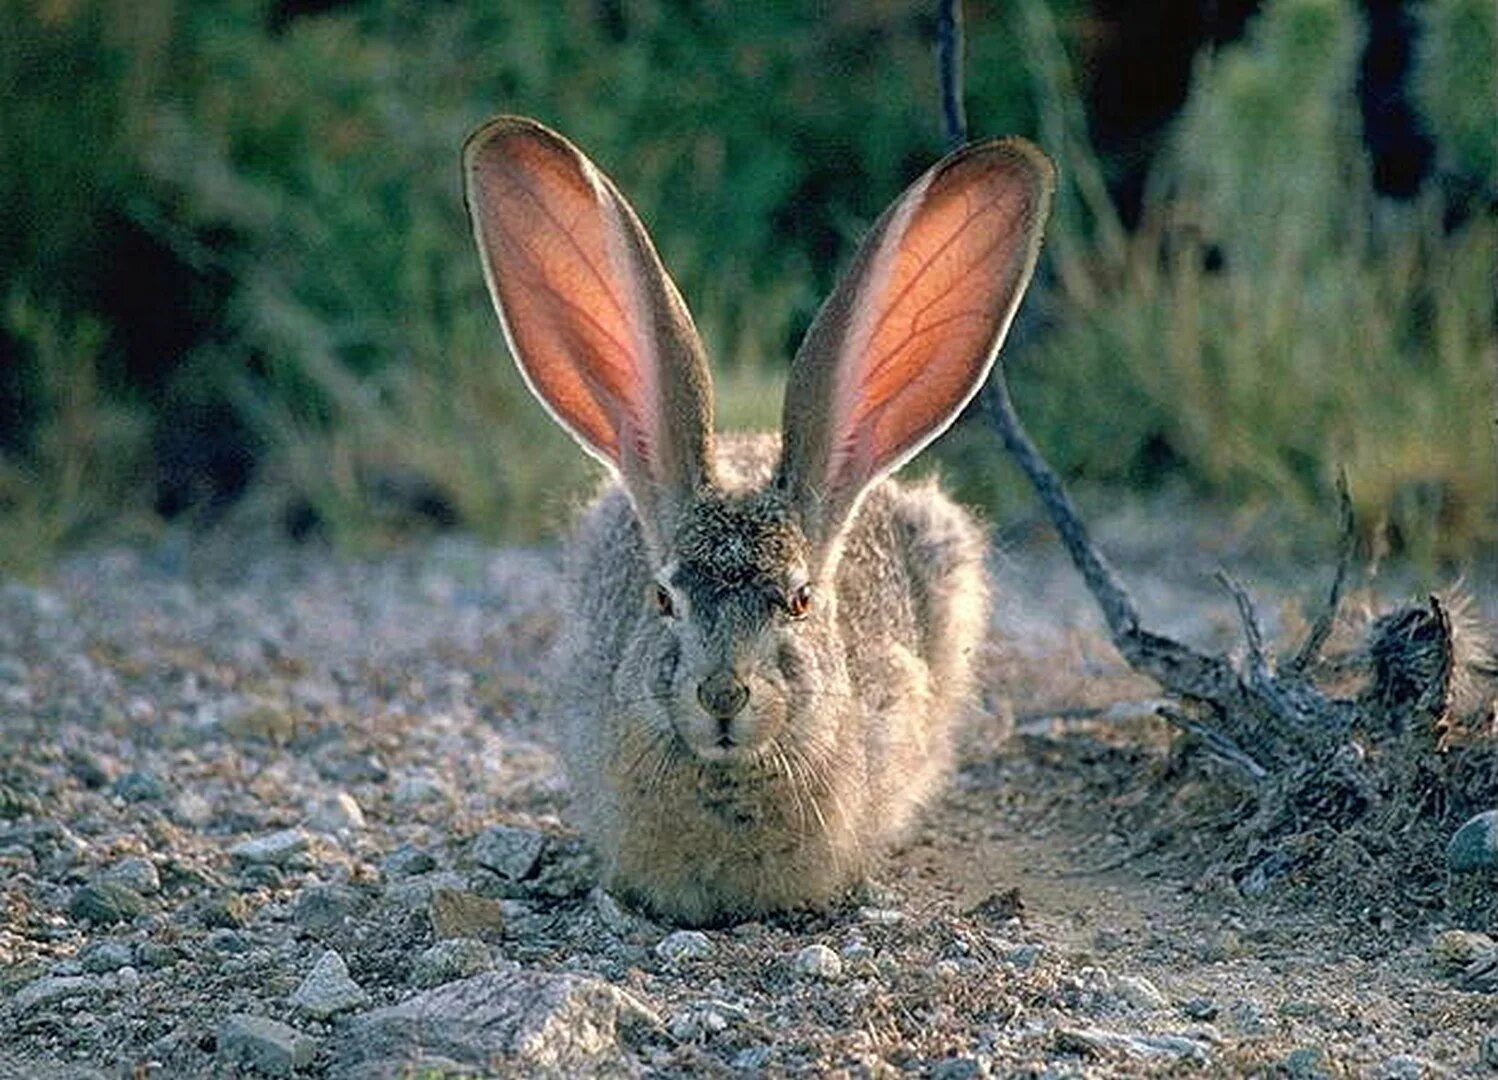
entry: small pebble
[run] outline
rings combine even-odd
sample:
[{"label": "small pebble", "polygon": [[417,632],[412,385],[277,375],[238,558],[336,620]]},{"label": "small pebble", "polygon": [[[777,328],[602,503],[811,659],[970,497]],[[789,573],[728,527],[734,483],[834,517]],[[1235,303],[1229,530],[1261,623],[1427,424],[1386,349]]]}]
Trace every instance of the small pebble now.
[{"label": "small pebble", "polygon": [[1478,1056],[1481,1063],[1492,1069],[1498,1070],[1498,1028],[1493,1028],[1486,1032],[1481,1039]]},{"label": "small pebble", "polygon": [[111,973],[131,964],[134,958],[132,949],[125,943],[114,941],[101,941],[88,946],[79,954],[79,961],[84,971],[96,974]]},{"label": "small pebble", "polygon": [[484,830],[472,841],[471,856],[476,864],[492,870],[511,881],[520,881],[532,876],[538,869],[546,841],[545,836],[534,831],[506,826],[496,826]]},{"label": "small pebble", "polygon": [[436,861],[430,852],[405,843],[396,849],[384,861],[384,872],[391,877],[408,877],[429,872],[436,868]]},{"label": "small pebble", "polygon": [[273,1076],[290,1076],[297,1070],[308,1068],[316,1057],[317,1045],[315,1041],[289,1025],[269,1018],[244,1014],[235,1014],[228,1017],[220,1027],[218,1037],[218,1051],[221,1058],[231,1065],[238,1065]]},{"label": "small pebble", "polygon": [[399,805],[408,806],[451,801],[451,793],[447,784],[439,778],[427,773],[414,773],[401,779],[392,794],[393,801]]},{"label": "small pebble", "polygon": [[419,954],[413,964],[410,977],[411,984],[421,988],[429,988],[481,973],[492,966],[492,954],[488,945],[474,938],[454,938],[438,942]]},{"label": "small pebble", "polygon": [[814,944],[806,947],[797,954],[794,963],[795,970],[800,974],[831,981],[839,979],[842,974],[842,959],[832,949],[822,944]]},{"label": "small pebble", "polygon": [[342,926],[362,908],[362,898],[357,891],[347,886],[323,884],[310,886],[297,895],[292,914],[294,922],[303,930],[314,935],[325,934]]},{"label": "small pebble", "polygon": [[1424,1059],[1411,1054],[1397,1054],[1384,1059],[1380,1064],[1375,1074],[1378,1080],[1416,1080],[1441,1075],[1443,1071]]},{"label": "small pebble", "polygon": [[1189,1019],[1200,1021],[1211,1021],[1217,1017],[1219,1010],[1218,1005],[1210,999],[1203,997],[1196,997],[1188,1000],[1181,1007],[1182,1013]]},{"label": "small pebble", "polygon": [[163,969],[175,965],[180,958],[176,949],[154,942],[147,941],[138,943],[135,948],[135,964],[146,969]]},{"label": "small pebble", "polygon": [[291,997],[291,1004],[315,1019],[325,1019],[338,1013],[360,1008],[370,1003],[369,995],[350,978],[347,967],[341,955],[333,950],[326,950]]},{"label": "small pebble", "polygon": [[209,934],[208,941],[209,948],[217,952],[237,955],[246,953],[251,949],[252,944],[248,937],[238,931],[226,928],[219,928],[214,930]]},{"label": "small pebble", "polygon": [[337,834],[366,828],[366,820],[358,801],[348,792],[340,791],[317,802],[307,818],[308,827],[319,832]]},{"label": "small pebble", "polygon": [[483,939],[500,936],[505,923],[504,909],[500,902],[469,892],[446,888],[439,888],[432,891],[428,913],[438,939],[463,938],[478,938]]},{"label": "small pebble", "polygon": [[764,1044],[756,1044],[739,1051],[731,1061],[732,1068],[748,1071],[755,1071],[762,1070],[769,1062],[773,1055],[772,1047]]},{"label": "small pebble", "polygon": [[945,1059],[935,1064],[928,1073],[932,1080],[977,1080],[989,1074],[988,1070],[980,1059],[968,1055]]},{"label": "small pebble", "polygon": [[1035,967],[1044,949],[1043,945],[1033,943],[1018,946],[1008,951],[1005,955],[1005,959],[1018,970],[1027,971]]},{"label": "small pebble", "polygon": [[213,819],[215,814],[213,806],[204,796],[193,790],[188,790],[179,794],[172,802],[171,811],[173,818],[182,825],[198,828],[208,825]]},{"label": "small pebble", "polygon": [[103,983],[95,976],[77,975],[57,977],[51,976],[38,979],[22,987],[11,999],[11,1009],[18,1016],[41,1007],[57,1005],[65,1001],[96,995],[103,989]]},{"label": "small pebble", "polygon": [[299,828],[280,830],[266,836],[247,840],[231,848],[229,852],[230,856],[240,863],[284,865],[307,850],[310,844],[310,836]]},{"label": "small pebble", "polygon": [[1454,873],[1470,873],[1498,869],[1498,810],[1490,810],[1472,817],[1454,833],[1446,848],[1446,861],[1448,869]]},{"label": "small pebble", "polygon": [[144,771],[132,771],[123,774],[114,782],[112,791],[129,803],[139,803],[164,799],[167,793],[166,788],[162,781],[152,773]]},{"label": "small pebble", "polygon": [[1115,979],[1115,989],[1119,997],[1131,1007],[1143,1011],[1154,1011],[1164,1008],[1167,1004],[1164,995],[1150,980],[1142,976],[1124,975]]},{"label": "small pebble", "polygon": [[198,920],[203,927],[208,929],[221,928],[237,929],[246,926],[253,913],[250,904],[245,898],[236,894],[230,894],[211,897],[203,903],[198,913]]},{"label": "small pebble", "polygon": [[704,958],[712,954],[713,944],[706,934],[695,930],[678,930],[667,935],[655,947],[656,954],[662,959],[671,963]]},{"label": "small pebble", "polygon": [[161,885],[159,873],[154,863],[145,857],[131,856],[119,860],[109,867],[101,876],[101,880],[117,883],[144,895],[153,895],[159,892]]},{"label": "small pebble", "polygon": [[1293,1080],[1323,1080],[1330,1077],[1329,1062],[1325,1051],[1319,1047],[1301,1047],[1289,1053],[1284,1060],[1285,1070]]},{"label": "small pebble", "polygon": [[75,893],[69,909],[74,919],[101,924],[110,924],[128,921],[143,913],[146,905],[140,894],[124,885],[109,881],[100,881],[80,887]]},{"label": "small pebble", "polygon": [[1459,929],[1449,929],[1438,934],[1433,941],[1430,950],[1432,961],[1442,972],[1453,973],[1466,968],[1477,958],[1494,952],[1496,946],[1493,940],[1486,934]]}]

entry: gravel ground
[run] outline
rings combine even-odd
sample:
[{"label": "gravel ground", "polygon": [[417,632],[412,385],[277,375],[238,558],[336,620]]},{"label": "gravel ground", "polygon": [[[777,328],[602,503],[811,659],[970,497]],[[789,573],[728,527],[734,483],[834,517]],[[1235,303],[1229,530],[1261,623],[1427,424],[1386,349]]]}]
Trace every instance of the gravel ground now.
[{"label": "gravel ground", "polygon": [[[1143,777],[1169,758],[1168,737],[1153,721],[1053,724],[1047,712],[1151,697],[1100,638],[1085,597],[1051,548],[1031,543],[996,560],[1003,600],[989,652],[983,706],[973,714],[953,790],[873,884],[841,911],[698,933],[649,924],[596,888],[591,860],[566,821],[566,792],[543,715],[544,657],[556,627],[554,555],[445,540],[402,555],[361,562],[266,544],[93,554],[67,562],[45,588],[0,585],[0,1077],[12,1076],[816,1074],[962,1076],[1220,1075],[1413,1077],[1487,1073],[1498,1057],[1493,996],[1459,989],[1447,972],[1492,944],[1389,921],[1378,911],[1322,910],[1247,898],[1146,859],[1120,859],[1131,838],[1110,832],[1111,810],[1136,798]],[[1180,553],[1118,545],[1147,613],[1203,644],[1232,633],[1231,612],[1200,571],[1224,556],[1222,543],[1175,537]],[[1270,614],[1286,584],[1268,585]]]}]

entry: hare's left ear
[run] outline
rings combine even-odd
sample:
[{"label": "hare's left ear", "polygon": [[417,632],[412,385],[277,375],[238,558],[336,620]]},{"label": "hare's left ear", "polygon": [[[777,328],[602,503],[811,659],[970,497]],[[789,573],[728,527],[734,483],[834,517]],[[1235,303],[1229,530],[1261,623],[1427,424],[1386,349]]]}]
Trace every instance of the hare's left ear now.
[{"label": "hare's left ear", "polygon": [[881,217],[811,327],[790,371],[783,416],[784,449],[778,481],[789,493],[813,544],[825,559],[868,487],[909,460],[951,423],[984,383],[1034,270],[1054,185],[1054,168],[1043,152],[1021,139],[981,143],[956,152],[930,169]]}]

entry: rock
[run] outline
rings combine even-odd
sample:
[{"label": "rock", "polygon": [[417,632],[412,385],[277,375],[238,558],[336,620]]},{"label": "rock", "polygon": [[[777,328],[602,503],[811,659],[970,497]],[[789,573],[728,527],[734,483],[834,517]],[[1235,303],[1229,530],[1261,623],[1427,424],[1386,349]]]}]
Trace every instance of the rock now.
[{"label": "rock", "polygon": [[1061,1050],[1096,1056],[1109,1052],[1119,1052],[1131,1057],[1146,1059],[1166,1059],[1187,1060],[1204,1063],[1210,1059],[1209,1046],[1201,1040],[1179,1035],[1145,1033],[1131,1034],[1098,1029],[1062,1029],[1056,1031],[1056,1043]]},{"label": "rock", "polygon": [[439,939],[462,938],[467,937],[485,939],[497,937],[502,933],[504,925],[504,910],[500,902],[469,892],[446,888],[438,888],[432,891],[429,907],[429,914],[435,934]]},{"label": "rock", "polygon": [[1194,997],[1183,1003],[1180,1010],[1188,1019],[1200,1021],[1211,1021],[1217,1017],[1220,1008],[1213,1000],[1203,997]]},{"label": "rock", "polygon": [[131,856],[119,860],[107,869],[101,876],[101,880],[117,883],[144,895],[154,895],[160,891],[161,883],[159,874],[155,864],[145,857]]},{"label": "rock", "polygon": [[385,901],[392,906],[407,910],[414,910],[428,907],[433,895],[442,888],[462,892],[468,891],[468,879],[456,871],[440,870],[399,880],[389,885],[384,894]]},{"label": "rock", "polygon": [[739,1051],[733,1058],[731,1064],[734,1069],[756,1072],[763,1070],[773,1056],[773,1048],[764,1044],[756,1044]]},{"label": "rock", "polygon": [[1205,935],[1197,941],[1195,950],[1199,959],[1208,962],[1219,962],[1231,959],[1242,954],[1243,948],[1239,935],[1232,929],[1221,929]]},{"label": "rock", "polygon": [[291,1004],[316,1019],[325,1019],[338,1013],[361,1008],[369,1003],[369,995],[350,978],[347,967],[341,955],[333,950],[326,950],[291,997]]},{"label": "rock", "polygon": [[308,827],[320,832],[338,834],[366,828],[366,820],[358,801],[348,792],[340,791],[317,802],[309,814],[306,823]]},{"label": "rock", "polygon": [[1043,952],[1045,947],[1038,943],[1029,943],[1012,948],[1005,954],[1004,959],[1019,971],[1028,971],[1034,968]]},{"label": "rock", "polygon": [[203,927],[208,929],[221,928],[239,929],[245,926],[251,918],[253,911],[248,901],[237,893],[211,897],[203,903],[198,912],[198,920]]},{"label": "rock", "polygon": [[1123,975],[1115,980],[1115,989],[1119,997],[1131,1007],[1143,1011],[1152,1011],[1163,1009],[1167,1004],[1164,995],[1150,980],[1142,976]]},{"label": "rock", "polygon": [[1227,1019],[1241,1035],[1256,1036],[1267,1034],[1270,1029],[1269,1018],[1263,1006],[1252,999],[1237,999],[1227,1009]]},{"label": "rock", "polygon": [[316,1042],[289,1025],[269,1018],[245,1014],[235,1014],[228,1017],[220,1027],[218,1038],[218,1052],[221,1059],[230,1066],[237,1065],[269,1076],[288,1076],[311,1065],[316,1055]]},{"label": "rock", "polygon": [[293,909],[293,919],[299,928],[315,936],[326,934],[341,927],[358,912],[363,905],[363,899],[357,891],[350,887],[342,885],[312,885],[298,893]]},{"label": "rock", "polygon": [[99,789],[109,783],[111,773],[105,762],[100,756],[85,748],[80,747],[69,750],[66,754],[69,773],[88,789]]},{"label": "rock", "polygon": [[208,947],[216,952],[237,955],[249,952],[252,947],[252,943],[246,935],[238,931],[227,928],[217,928],[210,933],[207,941]]},{"label": "rock", "polygon": [[12,1011],[18,1016],[42,1007],[54,1005],[70,999],[96,996],[102,992],[104,985],[97,977],[85,975],[70,976],[49,976],[38,979],[22,987],[11,999]]},{"label": "rock", "polygon": [[449,785],[439,777],[425,771],[409,774],[400,780],[392,794],[393,801],[398,805],[410,806],[451,801],[452,797]]},{"label": "rock", "polygon": [[932,1080],[977,1080],[988,1075],[988,1070],[981,1059],[969,1056],[960,1056],[945,1059],[933,1065],[928,1073]]},{"label": "rock", "polygon": [[535,875],[547,840],[542,834],[528,830],[504,826],[496,826],[484,830],[472,841],[471,856],[476,864],[492,870],[512,881],[520,881]]},{"label": "rock", "polygon": [[430,988],[478,974],[492,966],[492,956],[489,946],[474,938],[453,938],[438,942],[418,955],[412,966],[410,980],[413,985],[423,988]]},{"label": "rock", "polygon": [[653,1011],[631,995],[596,979],[531,970],[482,974],[426,991],[406,1001],[359,1016],[342,1030],[335,1065],[353,1075],[402,1075],[402,1067],[440,1059],[493,1075],[613,1076],[636,1071],[627,1046],[643,1035],[660,1029],[660,1021]]},{"label": "rock", "polygon": [[1446,854],[1447,868],[1454,873],[1470,873],[1498,869],[1498,810],[1490,810],[1472,817],[1457,830],[1447,845]]},{"label": "rock", "polygon": [[131,771],[121,775],[113,784],[113,792],[129,803],[134,803],[163,800],[168,792],[162,781],[152,773],[144,771]]},{"label": "rock", "polygon": [[1424,1078],[1444,1075],[1445,1070],[1426,1060],[1414,1055],[1404,1054],[1397,1054],[1384,1059],[1375,1071],[1374,1076],[1379,1080],[1420,1080]]},{"label": "rock", "polygon": [[1493,1028],[1486,1032],[1481,1039],[1478,1057],[1480,1062],[1491,1069],[1498,1069],[1498,1028]]},{"label": "rock", "polygon": [[673,1014],[666,1023],[667,1030],[675,1039],[685,1042],[700,1041],[725,1030],[729,1023],[728,1018],[711,1002],[693,1004]]},{"label": "rock", "polygon": [[1329,1061],[1325,1052],[1319,1047],[1300,1047],[1288,1054],[1284,1060],[1285,1071],[1294,1080],[1322,1080],[1330,1077]]},{"label": "rock", "polygon": [[802,949],[795,958],[794,967],[798,974],[828,980],[838,980],[842,974],[842,958],[835,952],[824,944],[813,944]]},{"label": "rock", "polygon": [[75,893],[69,909],[74,919],[101,924],[110,924],[128,921],[144,913],[146,903],[137,892],[119,883],[107,881],[99,881],[79,888]]},{"label": "rock", "polygon": [[146,969],[163,969],[175,965],[180,958],[176,949],[155,942],[145,941],[137,944],[135,948],[135,964]]},{"label": "rock", "polygon": [[84,971],[96,974],[111,973],[132,964],[134,957],[131,947],[125,943],[114,941],[101,941],[88,946],[79,954],[79,960]]},{"label": "rock", "polygon": [[307,851],[310,844],[310,836],[300,828],[293,828],[245,841],[230,849],[229,855],[238,862],[248,864],[265,864],[284,866],[297,856]]},{"label": "rock", "polygon": [[1465,969],[1480,957],[1493,953],[1496,947],[1494,941],[1486,934],[1458,929],[1451,929],[1442,932],[1433,940],[1430,951],[1432,960],[1438,969],[1449,974]]},{"label": "rock", "polygon": [[685,961],[705,958],[713,952],[712,942],[703,932],[694,930],[680,930],[667,934],[655,947],[655,953],[662,959],[670,963],[677,963]]},{"label": "rock", "polygon": [[436,869],[436,859],[427,851],[405,844],[389,854],[384,863],[385,873],[392,877],[408,877],[426,873]]},{"label": "rock", "polygon": [[181,793],[172,801],[171,814],[180,824],[197,828],[205,826],[211,822],[214,816],[214,808],[208,800],[196,791],[189,790]]},{"label": "rock", "polygon": [[0,845],[0,878],[8,877],[15,874],[23,874],[34,875],[38,869],[36,857],[29,847],[18,844]]}]

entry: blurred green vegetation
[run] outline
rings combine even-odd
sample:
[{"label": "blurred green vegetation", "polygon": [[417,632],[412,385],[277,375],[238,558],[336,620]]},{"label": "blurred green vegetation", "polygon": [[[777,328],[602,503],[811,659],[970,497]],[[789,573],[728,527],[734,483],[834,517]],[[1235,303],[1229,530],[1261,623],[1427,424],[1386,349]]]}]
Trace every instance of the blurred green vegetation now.
[{"label": "blurred green vegetation", "polygon": [[[7,103],[0,156],[0,569],[33,573],[61,548],[104,531],[149,531],[159,513],[207,517],[240,492],[353,548],[381,545],[436,517],[509,541],[553,532],[591,481],[588,466],[527,395],[502,349],[462,212],[456,154],[467,131],[497,111],[535,115],[583,145],[636,204],[691,305],[713,357],[725,425],[773,425],[785,362],[856,239],[900,188],[940,154],[929,5],[888,0],[824,5],[622,2],[409,4],[369,0],[284,20],[267,0],[0,0],[0,83]],[[1270,0],[1244,40],[1199,57],[1187,102],[1150,169],[1141,222],[1126,229],[1107,192],[1112,164],[1094,152],[1074,78],[1084,5],[1025,0],[1014,5],[968,3],[967,98],[974,133],[1027,133],[1057,157],[1065,179],[1040,278],[1007,358],[1022,414],[1067,475],[1087,486],[1172,484],[1321,522],[1337,467],[1347,465],[1363,515],[1399,548],[1423,557],[1461,557],[1493,536],[1498,499],[1494,428],[1498,259],[1492,0],[1425,4],[1413,86],[1441,166],[1416,199],[1393,204],[1373,195],[1354,96],[1362,23],[1349,0]],[[936,457],[960,495],[1002,513],[1024,498],[980,419],[950,434]]]}]

